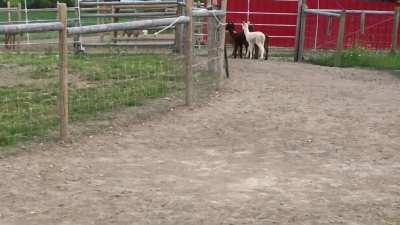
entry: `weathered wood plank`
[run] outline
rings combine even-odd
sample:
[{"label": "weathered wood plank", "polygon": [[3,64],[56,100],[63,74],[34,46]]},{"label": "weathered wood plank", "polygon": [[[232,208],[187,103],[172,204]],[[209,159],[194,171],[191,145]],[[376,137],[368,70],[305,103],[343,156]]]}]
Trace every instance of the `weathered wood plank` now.
[{"label": "weathered wood plank", "polygon": [[76,27],[68,28],[68,34],[80,34],[95,33],[108,32],[122,30],[145,29],[162,26],[166,26],[171,24],[175,22],[177,24],[188,23],[190,18],[186,16],[182,16],[177,18],[168,18],[148,20],[135,21],[129,22],[110,24],[92,25],[88,26]]},{"label": "weathered wood plank", "polygon": [[23,24],[3,25],[0,26],[0,34],[14,34],[30,32],[29,33],[39,32],[58,31],[62,29],[63,25],[62,23],[58,22],[53,22],[49,23],[43,23]]}]

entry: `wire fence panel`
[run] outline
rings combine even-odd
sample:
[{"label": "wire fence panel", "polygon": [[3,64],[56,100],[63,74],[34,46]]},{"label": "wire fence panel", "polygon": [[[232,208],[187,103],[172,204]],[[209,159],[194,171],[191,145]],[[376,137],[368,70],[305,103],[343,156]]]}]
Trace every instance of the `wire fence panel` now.
[{"label": "wire fence panel", "polygon": [[[208,18],[204,17],[194,17],[194,23],[193,48],[194,56],[193,69],[195,90],[194,94],[198,101],[206,97],[210,92],[215,90],[217,86],[217,75],[211,71],[210,72],[208,66],[210,63],[212,64],[217,60],[218,56],[210,58],[208,54],[209,54],[210,47],[208,44],[208,38],[207,29],[208,21],[213,19],[210,17]],[[217,31],[220,32],[225,32],[224,27]]]},{"label": "wire fence panel", "polygon": [[[350,35],[346,35],[351,37],[351,34],[353,34],[353,38],[349,40],[355,41],[353,40],[359,40],[361,46],[373,49],[389,49],[391,46],[391,38],[393,23],[393,15],[366,15],[365,20],[365,32],[361,33],[359,29],[357,30],[350,31]],[[351,17],[355,17],[360,19],[360,15],[355,15]],[[358,24],[356,18],[352,23]]]},{"label": "wire fence panel", "polygon": [[[139,37],[126,37],[135,40],[132,46],[126,45],[122,40],[117,40],[114,31],[108,33],[92,34],[79,37],[72,35],[68,38],[69,50],[62,44],[65,36],[57,40],[56,32],[49,32],[34,33],[39,37],[37,42],[24,42],[29,48],[20,46],[17,53],[8,48],[0,54],[0,148],[26,142],[46,141],[60,136],[59,129],[66,127],[67,133],[78,135],[89,126],[98,131],[103,131],[103,125],[112,123],[114,117],[122,120],[133,119],[130,115],[140,111],[146,112],[146,108],[154,103],[163,105],[168,108],[187,103],[188,84],[184,82],[190,67],[193,71],[194,92],[190,99],[201,100],[212,92],[217,86],[220,75],[217,70],[223,56],[220,50],[221,32],[225,32],[220,23],[214,34],[215,42],[210,48],[203,34],[206,19],[199,17],[195,22],[193,41],[185,40],[186,22],[182,22],[179,36],[174,34],[174,24],[161,28],[157,28],[160,32],[147,35],[144,41],[146,45],[138,47]],[[80,20],[72,25],[78,26],[92,25],[100,22],[92,18],[87,22]],[[189,62],[187,48],[188,42],[192,43],[194,58],[193,62]],[[85,47],[91,47],[80,52],[73,51],[80,42]],[[69,53],[65,62],[56,51]],[[183,51],[179,50],[175,44],[178,40],[184,44]],[[68,105],[61,104],[60,96],[68,97]],[[164,41],[173,41],[167,48],[158,45]],[[66,15],[66,8],[64,4],[59,10],[62,15]],[[60,33],[72,32],[62,25]],[[64,16],[60,16],[60,24],[66,24]],[[64,126],[64,122],[70,120],[70,126]],[[69,112],[65,118],[61,112]],[[67,78],[61,82],[60,75]],[[124,31],[116,31],[122,36]],[[210,70],[211,63],[215,69]],[[114,20],[107,23],[119,22]],[[61,65],[68,65],[67,69]],[[45,44],[39,46],[33,44]],[[4,28],[2,32],[7,32]],[[118,24],[109,26],[114,27]]]},{"label": "wire fence panel", "polygon": [[[69,117],[72,124],[101,119],[110,118],[110,113],[114,113],[130,107],[142,106],[153,99],[170,98],[181,98],[184,87],[183,80],[183,69],[182,58],[174,54],[152,54],[146,53],[138,54],[116,51],[109,53],[93,53],[86,55],[69,55]],[[59,124],[57,110],[58,82],[58,55],[38,53],[22,53],[18,54],[6,53],[0,55],[1,60],[0,71],[0,146],[12,145],[22,141],[55,136]]]},{"label": "wire fence panel", "polygon": [[304,50],[321,49],[319,50],[326,49],[335,49],[336,47],[337,38],[339,25],[339,17],[331,17],[312,14],[306,14],[306,24],[304,44]]},{"label": "wire fence panel", "polygon": [[0,134],[0,147],[10,145],[16,144],[17,142],[34,139],[38,139],[42,140],[43,137],[54,137],[53,129],[59,125],[58,120],[57,107],[58,85],[57,67],[59,58],[55,55],[20,54],[7,53],[5,54],[0,54]]},{"label": "wire fence panel", "polygon": [[[393,15],[389,14],[388,15],[370,14],[363,15],[360,13],[346,13],[346,20],[344,42],[344,48],[352,48],[359,47],[378,50],[390,49],[393,23]],[[306,27],[305,49],[335,49],[336,45],[339,25],[338,21],[338,17],[331,17],[311,14],[307,14]]]},{"label": "wire fence panel", "polygon": [[127,52],[113,52],[108,54],[91,54],[84,56],[75,56],[71,58],[70,65],[70,77],[71,81],[70,88],[70,118],[72,122],[81,121],[98,117],[102,117],[108,112],[114,112],[129,107],[143,106],[148,100],[182,95],[183,87],[183,64],[179,62],[177,56],[170,54],[166,55],[154,54],[134,54]]}]

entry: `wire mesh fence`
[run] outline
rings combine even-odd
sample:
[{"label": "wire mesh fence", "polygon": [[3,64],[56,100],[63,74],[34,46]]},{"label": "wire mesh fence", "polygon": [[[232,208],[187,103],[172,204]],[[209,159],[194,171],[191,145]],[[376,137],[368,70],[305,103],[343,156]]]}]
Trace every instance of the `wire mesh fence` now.
[{"label": "wire mesh fence", "polygon": [[57,104],[58,88],[58,80],[54,73],[57,70],[58,60],[56,55],[48,55],[23,54],[5,53],[0,55],[0,113],[0,147],[14,144],[18,142],[37,138],[50,137],[51,132],[49,128],[56,128],[58,125]]},{"label": "wire mesh fence", "polygon": [[[179,51],[175,48],[162,49],[157,47],[151,46],[143,51],[133,48],[118,46],[107,47],[101,46],[81,54],[73,54],[71,43],[76,43],[74,39],[75,33],[68,38],[69,48],[67,73],[68,105],[68,117],[72,127],[69,132],[80,133],[75,128],[89,123],[94,124],[98,121],[110,120],[121,113],[126,111],[133,112],[137,109],[142,109],[153,102],[161,101],[168,101],[166,107],[179,104],[184,104],[185,91],[188,87],[187,78],[188,67],[187,54],[188,42],[184,41],[184,52]],[[30,141],[45,141],[59,137],[59,130],[62,124],[60,120],[60,99],[62,82],[60,81],[61,53],[57,54],[57,48],[50,50],[45,47],[38,48],[33,51],[21,48],[19,52],[7,51],[0,53],[0,148]],[[210,71],[209,49],[205,40],[197,41],[195,36],[190,47],[193,51],[194,59],[189,66],[193,72],[194,87],[193,96],[195,100],[201,99],[207,95],[216,88],[219,76],[216,76],[216,70]],[[222,55],[215,54],[212,60],[213,64],[219,60]],[[199,29],[195,29],[196,33],[203,32],[206,24],[202,24]],[[5,28],[0,26],[1,33],[12,34]],[[100,38],[102,33],[96,33],[92,38]],[[56,37],[58,32],[41,32],[48,33]],[[94,125],[95,129],[102,130],[101,126]],[[208,21],[201,18],[196,21]],[[52,40],[58,44],[59,39]],[[115,27],[113,22],[110,26]],[[222,27],[220,31],[225,32]],[[66,27],[62,28],[67,31]]]},{"label": "wire mesh fence", "polygon": [[[376,50],[383,50],[391,48],[391,41],[393,25],[393,13],[383,14],[352,13],[351,13],[346,13],[346,19],[344,41],[344,48],[361,47]],[[339,18],[327,16],[311,14],[307,14],[306,25],[306,36],[304,44],[305,49],[335,49],[337,39],[339,24]]]},{"label": "wire mesh fence", "polygon": [[[127,107],[136,107],[144,105],[147,101],[164,97],[175,98],[181,97],[184,88],[183,77],[183,65],[179,56],[172,54],[137,54],[116,52],[69,56],[69,118],[72,123],[83,122],[88,120],[109,118],[107,113],[116,112]],[[30,53],[23,53],[19,54],[9,53],[0,55],[1,59],[0,76],[1,81],[0,92],[0,147],[39,137],[50,137],[52,132],[56,131],[59,124],[57,110],[57,99],[59,87],[58,76],[58,56],[54,54]]]},{"label": "wire mesh fence", "polygon": [[[298,28],[296,52],[295,60],[311,59],[310,61],[318,62],[323,64],[339,66],[344,65],[342,62],[350,57],[353,63],[356,59],[354,54],[361,56],[359,53],[366,52],[366,49],[371,50],[377,50],[380,52],[386,52],[390,49],[391,53],[396,52],[399,40],[399,24],[400,10],[388,11],[364,10],[349,10],[347,11],[308,9],[304,4],[300,6],[301,11],[298,22]],[[349,49],[349,51],[342,51],[345,49]],[[321,60],[328,60],[322,63]]]},{"label": "wire mesh fence", "polygon": [[312,14],[306,14],[306,24],[304,42],[304,51],[319,50],[332,50],[336,49],[337,39],[339,27],[339,17],[332,16],[332,17],[325,16]]},{"label": "wire mesh fence", "polygon": [[[210,46],[208,40],[208,21],[213,19],[212,18],[200,17],[194,17],[194,21],[193,24],[194,28],[193,41],[193,53],[194,55],[193,70],[195,85],[195,96],[199,99],[210,93],[209,90],[215,90],[217,87],[216,71],[213,69],[209,70],[209,66],[215,67],[215,63],[220,56],[216,55],[209,55],[211,49],[215,48],[215,44]],[[218,30],[217,28],[216,32],[224,32],[224,30]]]}]

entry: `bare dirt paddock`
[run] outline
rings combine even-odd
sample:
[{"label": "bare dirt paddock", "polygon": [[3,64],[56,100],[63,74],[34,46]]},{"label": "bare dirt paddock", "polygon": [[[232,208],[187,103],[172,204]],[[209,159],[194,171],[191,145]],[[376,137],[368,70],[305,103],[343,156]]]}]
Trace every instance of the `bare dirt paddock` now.
[{"label": "bare dirt paddock", "polygon": [[47,150],[36,150],[0,159],[0,225],[55,225],[210,224],[302,224],[400,225],[400,77],[390,73],[355,69],[341,69],[274,61],[260,62],[247,61],[232,61],[233,76],[222,93],[213,97],[209,103],[192,109],[181,107],[157,120],[131,125],[119,135],[104,134],[83,140],[66,148],[55,146]]}]

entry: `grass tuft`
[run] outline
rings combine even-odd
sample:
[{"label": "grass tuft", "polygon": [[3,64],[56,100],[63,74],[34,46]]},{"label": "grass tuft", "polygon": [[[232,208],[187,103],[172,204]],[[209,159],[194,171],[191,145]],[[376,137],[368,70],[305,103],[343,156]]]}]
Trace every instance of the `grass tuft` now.
[{"label": "grass tuft", "polygon": [[[347,50],[342,53],[341,58],[342,63],[340,67],[359,67],[375,69],[382,70],[400,70],[400,53],[391,53],[367,50],[362,48],[353,48]],[[334,66],[335,58],[335,54],[322,53],[318,53],[311,56],[308,61],[313,64],[327,66]]]},{"label": "grass tuft", "polygon": [[[69,98],[70,118],[72,122],[92,120],[98,118],[106,113],[126,107],[139,106],[149,99],[155,99],[181,91],[183,88],[181,63],[177,62],[171,57],[154,54],[115,55],[109,54],[93,54],[81,56],[69,56]],[[13,145],[19,142],[49,135],[58,125],[57,107],[58,89],[58,74],[57,67],[58,59],[57,55],[47,54],[0,54],[0,80],[9,77],[18,81],[14,83],[6,82],[4,86],[0,81],[0,147]]]}]

